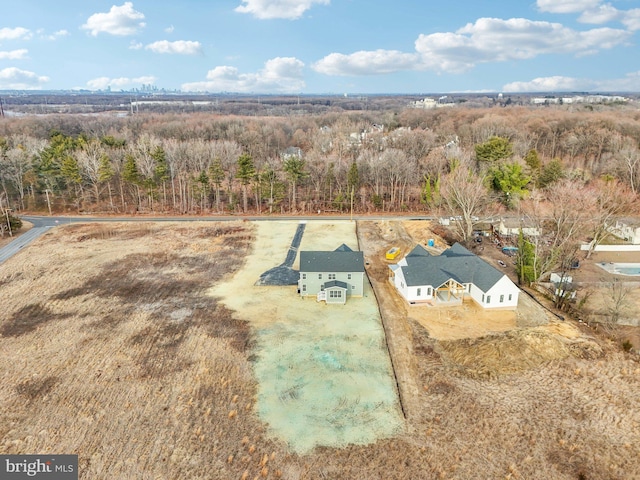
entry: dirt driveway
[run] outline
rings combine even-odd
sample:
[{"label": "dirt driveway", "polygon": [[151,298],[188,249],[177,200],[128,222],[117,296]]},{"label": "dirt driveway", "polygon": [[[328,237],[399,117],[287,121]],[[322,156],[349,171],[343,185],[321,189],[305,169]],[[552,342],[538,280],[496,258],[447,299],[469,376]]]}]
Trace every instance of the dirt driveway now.
[{"label": "dirt driveway", "polygon": [[[253,367],[258,384],[257,414],[269,427],[271,435],[283,440],[297,453],[308,453],[316,446],[344,447],[349,444],[367,444],[402,431],[404,425],[397,394],[396,384],[386,346],[378,308],[370,286],[365,284],[363,298],[349,298],[345,305],[328,305],[317,301],[312,297],[303,298],[297,295],[297,285],[279,286],[255,285],[262,273],[283,262],[298,226],[296,221],[256,222],[257,241],[245,264],[230,281],[218,285],[210,291],[210,295],[222,298],[223,303],[250,323],[256,338]],[[307,222],[299,250],[334,250],[344,243],[356,251],[355,223],[347,221],[325,222]],[[293,264],[294,271],[300,267],[298,258]]]}]

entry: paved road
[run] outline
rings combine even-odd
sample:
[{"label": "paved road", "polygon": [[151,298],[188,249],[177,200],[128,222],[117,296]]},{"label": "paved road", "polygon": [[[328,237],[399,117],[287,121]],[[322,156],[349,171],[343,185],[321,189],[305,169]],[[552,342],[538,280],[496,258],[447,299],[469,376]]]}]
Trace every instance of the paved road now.
[{"label": "paved road", "polygon": [[[179,222],[202,221],[235,221],[239,220],[258,221],[281,221],[286,220],[290,221],[321,220],[325,221],[350,220],[350,216],[305,216],[301,217],[283,216],[243,216],[226,215],[222,216],[196,216],[156,217],[139,216],[117,217],[101,217],[83,216],[79,217],[47,216],[21,216],[22,219],[34,225],[32,229],[18,237],[0,250],[0,264],[20,251],[37,238],[51,228],[64,224],[79,223],[108,222]],[[353,220],[397,220],[401,218],[407,220],[431,220],[435,217],[425,216],[399,217],[389,216],[362,217],[353,215]]]},{"label": "paved road", "polygon": [[[254,221],[310,221],[314,220],[331,221],[347,221],[351,219],[349,215],[318,216],[314,215],[296,216],[275,216],[271,215],[257,216],[227,215],[221,215],[217,216],[180,216],[166,217],[138,216],[116,217],[93,217],[89,216],[73,217],[53,216],[55,217],[43,216],[21,216],[21,218],[34,224],[34,226],[54,226],[72,223],[109,222],[178,222],[201,221],[237,221],[241,220]],[[437,218],[432,216],[395,216],[391,215],[367,216],[358,216],[354,215],[352,220],[433,220]]]},{"label": "paved road", "polygon": [[0,249],[0,264],[17,253],[33,241],[52,227],[53,226],[35,226],[25,233],[21,235],[4,247]]}]

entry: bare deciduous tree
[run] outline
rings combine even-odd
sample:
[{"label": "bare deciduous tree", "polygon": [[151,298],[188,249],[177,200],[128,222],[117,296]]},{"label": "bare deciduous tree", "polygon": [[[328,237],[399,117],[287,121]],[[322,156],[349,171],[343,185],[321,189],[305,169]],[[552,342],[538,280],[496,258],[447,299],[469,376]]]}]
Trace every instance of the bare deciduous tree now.
[{"label": "bare deciduous tree", "polygon": [[634,201],[634,195],[622,184],[614,179],[607,179],[594,182],[590,185],[587,193],[590,192],[593,198],[593,213],[589,221],[592,239],[587,254],[588,259],[595,249],[602,241],[606,235],[608,227],[614,224],[618,218],[628,213]]},{"label": "bare deciduous tree", "polygon": [[632,305],[629,297],[633,287],[627,284],[623,281],[617,278],[615,278],[607,283],[607,287],[603,293],[605,306],[605,314],[610,323],[615,324],[629,312]]},{"label": "bare deciduous tree", "polygon": [[528,203],[522,205],[522,213],[530,225],[537,230],[538,235],[530,236],[527,240],[533,247],[534,258],[533,263],[534,280],[545,278],[556,268],[564,270],[568,269],[573,261],[579,248],[580,241],[588,231],[588,223],[594,209],[595,200],[591,192],[584,188],[582,183],[569,180],[565,180],[553,184],[545,193],[545,199],[540,192],[533,192]]},{"label": "bare deciduous tree", "polygon": [[478,217],[482,216],[493,199],[485,184],[485,179],[465,165],[458,167],[442,181],[441,194],[448,214],[459,218],[455,223],[455,229],[465,243],[472,238],[474,224],[478,223]]}]

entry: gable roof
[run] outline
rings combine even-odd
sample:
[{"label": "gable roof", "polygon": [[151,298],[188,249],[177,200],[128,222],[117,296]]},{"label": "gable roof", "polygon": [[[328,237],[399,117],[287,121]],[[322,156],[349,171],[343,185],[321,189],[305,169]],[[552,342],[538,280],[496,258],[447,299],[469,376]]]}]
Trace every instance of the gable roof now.
[{"label": "gable roof", "polygon": [[325,290],[333,288],[340,288],[344,290],[346,290],[349,288],[347,284],[347,283],[341,281],[333,280],[331,281],[325,282],[323,286]]},{"label": "gable roof", "polygon": [[[430,285],[434,287],[438,287],[451,279],[461,284],[471,283],[485,292],[498,282],[505,274],[484,261],[458,243],[457,243],[437,256],[430,256],[422,246],[417,246],[406,256],[407,265],[401,267],[407,286],[414,286]],[[423,251],[428,255],[423,255]]]},{"label": "gable roof", "polygon": [[341,250],[331,251],[300,251],[300,272],[364,272],[364,265],[363,252],[359,251],[352,251],[347,247],[348,251]]},{"label": "gable roof", "polygon": [[426,249],[419,244],[405,256],[408,257],[430,257],[431,255]]}]

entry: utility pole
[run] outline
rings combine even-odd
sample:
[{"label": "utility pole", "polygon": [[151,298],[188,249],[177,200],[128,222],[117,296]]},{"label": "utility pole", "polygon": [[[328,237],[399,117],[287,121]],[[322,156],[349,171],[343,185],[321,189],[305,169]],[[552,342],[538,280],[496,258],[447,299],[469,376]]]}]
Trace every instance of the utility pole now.
[{"label": "utility pole", "polygon": [[12,237],[12,231],[11,226],[9,213],[10,209],[8,207],[5,211],[9,233],[10,237]]},{"label": "utility pole", "polygon": [[353,185],[351,189],[350,200],[350,221],[353,221],[353,207],[354,191],[354,187]]},{"label": "utility pole", "polygon": [[47,188],[45,191],[48,207],[50,217],[51,215],[52,217],[52,213],[50,201],[48,190]]}]

